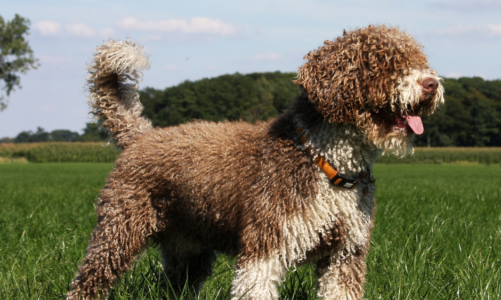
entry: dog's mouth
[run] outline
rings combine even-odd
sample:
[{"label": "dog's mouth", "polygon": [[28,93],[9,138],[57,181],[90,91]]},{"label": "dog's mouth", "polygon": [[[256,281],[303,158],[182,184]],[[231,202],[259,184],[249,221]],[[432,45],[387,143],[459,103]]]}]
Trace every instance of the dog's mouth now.
[{"label": "dog's mouth", "polygon": [[371,112],[374,122],[376,122],[388,133],[395,131],[420,135],[424,133],[424,128],[422,120],[420,116],[427,113],[431,113],[436,109],[438,104],[443,102],[443,88],[440,84],[440,78],[435,75],[435,73],[428,70],[411,70],[410,74],[406,76],[397,88],[397,93],[394,99],[382,106],[376,107],[372,107]]},{"label": "dog's mouth", "polygon": [[385,127],[392,128],[390,129],[397,128],[404,128],[410,130],[416,134],[416,135],[420,135],[424,132],[424,128],[421,117],[411,112],[406,112],[408,113],[400,115],[388,110],[380,110],[379,112],[374,114],[380,121],[384,123]]}]

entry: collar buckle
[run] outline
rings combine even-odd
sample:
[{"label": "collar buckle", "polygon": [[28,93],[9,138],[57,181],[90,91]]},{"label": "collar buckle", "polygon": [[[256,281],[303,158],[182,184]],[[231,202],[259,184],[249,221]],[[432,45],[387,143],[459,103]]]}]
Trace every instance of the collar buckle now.
[{"label": "collar buckle", "polygon": [[360,182],[360,178],[354,178],[341,173],[337,173],[334,177],[330,179],[331,183],[336,186],[351,189],[356,186]]}]

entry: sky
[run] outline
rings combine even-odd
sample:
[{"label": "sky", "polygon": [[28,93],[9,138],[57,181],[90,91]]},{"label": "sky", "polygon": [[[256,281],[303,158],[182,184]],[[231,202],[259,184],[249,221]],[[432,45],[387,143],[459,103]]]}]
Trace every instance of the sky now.
[{"label": "sky", "polygon": [[46,130],[67,129],[81,133],[86,123],[92,121],[87,103],[88,93],[85,86],[86,70],[97,46],[110,39],[129,39],[143,45],[153,64],[145,73],[141,87],[167,88],[185,81],[213,77],[225,74],[280,71],[295,72],[304,62],[303,58],[308,52],[321,46],[324,40],[331,40],[341,35],[343,31],[367,26],[371,24],[383,24],[407,31],[423,46],[432,68],[444,77],[479,76],[489,80],[501,79],[501,0],[463,0],[453,1],[363,0],[341,1],[315,0],[233,0],[135,1],[51,0],[37,1],[18,0],[1,3],[0,14],[5,20],[11,20],[17,14],[30,20],[31,26],[28,41],[40,63],[38,69],[29,71],[21,77],[22,88],[10,93],[8,108],[0,112],[0,137],[14,137],[22,131],[35,131],[40,126]]}]

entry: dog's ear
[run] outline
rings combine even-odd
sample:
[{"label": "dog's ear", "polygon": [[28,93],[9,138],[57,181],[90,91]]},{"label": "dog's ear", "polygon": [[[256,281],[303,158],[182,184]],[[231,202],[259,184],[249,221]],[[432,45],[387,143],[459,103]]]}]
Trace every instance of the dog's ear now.
[{"label": "dog's ear", "polygon": [[389,28],[383,25],[378,27],[370,25],[369,27],[348,32],[344,31],[343,36],[334,41],[325,41],[323,46],[305,56],[308,61],[299,68],[297,78],[294,82],[302,88],[303,92],[321,115],[329,122],[333,123],[348,124],[356,121],[356,116],[363,110],[377,110],[387,105],[396,95],[396,89],[402,77],[408,73],[411,68],[418,68],[427,67],[426,56],[421,52],[421,47],[409,34],[402,32],[395,28]]}]

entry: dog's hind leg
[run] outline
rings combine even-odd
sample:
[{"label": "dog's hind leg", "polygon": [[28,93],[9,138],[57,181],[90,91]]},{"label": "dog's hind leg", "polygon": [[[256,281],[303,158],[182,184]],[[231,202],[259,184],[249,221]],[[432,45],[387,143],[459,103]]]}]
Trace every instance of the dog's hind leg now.
[{"label": "dog's hind leg", "polygon": [[341,251],[331,256],[320,259],[317,263],[316,273],[318,277],[318,296],[325,300],[343,300],[347,299],[354,300],[363,299],[364,293],[363,287],[365,282],[366,267],[365,262],[365,256],[367,251],[362,250],[358,250],[349,254],[345,251]]},{"label": "dog's hind leg", "polygon": [[235,275],[235,277],[232,283],[231,298],[232,300],[236,300],[240,299],[245,300],[272,300],[280,298],[279,297],[278,285],[283,281],[287,269],[277,255],[265,258],[256,258],[245,260],[240,258],[237,264]]},{"label": "dog's hind leg", "polygon": [[69,299],[92,299],[106,297],[111,286],[122,274],[130,269],[138,252],[147,245],[148,238],[156,231],[156,214],[151,205],[150,196],[147,191],[125,181],[124,176],[115,176],[111,175],[101,193],[97,206],[98,223],[93,232],[87,249],[87,253],[76,277],[72,284],[72,290],[67,295]]},{"label": "dog's hind leg", "polygon": [[204,249],[201,245],[182,235],[171,234],[162,234],[158,239],[159,244],[164,266],[165,280],[169,280],[165,284],[168,290],[177,296],[181,295],[183,291],[188,294],[198,293],[206,279],[212,274],[213,266],[216,259],[216,255],[214,251],[210,249]]}]

